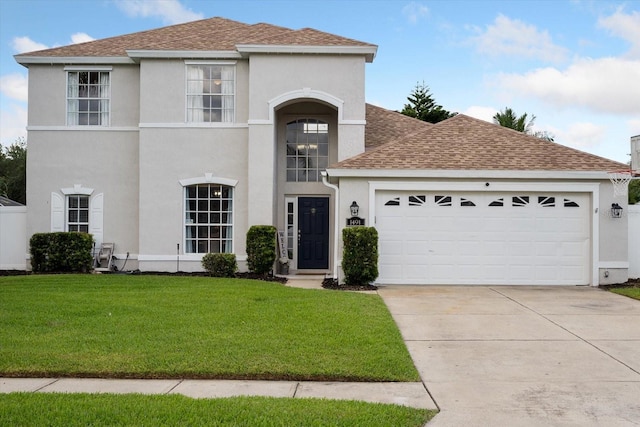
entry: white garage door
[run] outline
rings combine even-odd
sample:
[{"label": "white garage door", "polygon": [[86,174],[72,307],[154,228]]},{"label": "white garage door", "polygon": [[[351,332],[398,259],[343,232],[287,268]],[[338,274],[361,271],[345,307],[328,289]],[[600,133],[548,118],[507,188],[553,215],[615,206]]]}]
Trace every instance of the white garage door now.
[{"label": "white garage door", "polygon": [[587,194],[511,193],[494,193],[408,192],[378,191],[376,195],[376,227],[379,233],[379,277],[377,282],[383,284],[508,284],[585,285],[590,283],[590,198]]}]

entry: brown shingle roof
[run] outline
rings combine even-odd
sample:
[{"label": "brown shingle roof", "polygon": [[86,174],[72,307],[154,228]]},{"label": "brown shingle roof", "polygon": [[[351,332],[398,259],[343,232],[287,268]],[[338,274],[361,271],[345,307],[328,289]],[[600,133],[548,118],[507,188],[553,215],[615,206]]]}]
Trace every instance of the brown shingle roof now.
[{"label": "brown shingle roof", "polygon": [[389,110],[370,104],[366,104],[365,146],[367,151],[383,144],[395,141],[402,138],[406,138],[416,133],[423,132],[433,126],[433,124],[409,117],[394,111]]},{"label": "brown shingle roof", "polygon": [[72,45],[21,54],[15,56],[62,57],[120,57],[127,56],[126,50],[208,51],[236,51],[236,45],[284,45],[376,47],[370,44],[307,28],[299,30],[295,30],[263,23],[251,25],[218,17],[201,20],[108,38]]},{"label": "brown shingle roof", "polygon": [[544,140],[461,114],[416,132],[414,127],[408,128],[404,138],[393,135],[398,131],[397,123],[376,122],[376,119],[385,119],[399,120],[399,117],[391,117],[388,113],[367,115],[366,135],[371,135],[372,129],[386,132],[385,125],[393,128],[389,142],[366,152],[330,166],[337,169],[417,169],[436,170],[440,169],[461,170],[598,171],[604,171],[627,168],[626,165],[552,142]]}]

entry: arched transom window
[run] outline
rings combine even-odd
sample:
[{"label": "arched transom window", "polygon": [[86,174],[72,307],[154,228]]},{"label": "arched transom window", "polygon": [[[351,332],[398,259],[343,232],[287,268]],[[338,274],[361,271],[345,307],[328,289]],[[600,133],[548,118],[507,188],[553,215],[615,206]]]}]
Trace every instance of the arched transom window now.
[{"label": "arched transom window", "polygon": [[312,119],[299,119],[288,123],[286,129],[286,178],[288,182],[315,182],[320,181],[321,177],[320,172],[326,169],[328,162],[328,150],[329,142],[328,123],[320,120]]}]

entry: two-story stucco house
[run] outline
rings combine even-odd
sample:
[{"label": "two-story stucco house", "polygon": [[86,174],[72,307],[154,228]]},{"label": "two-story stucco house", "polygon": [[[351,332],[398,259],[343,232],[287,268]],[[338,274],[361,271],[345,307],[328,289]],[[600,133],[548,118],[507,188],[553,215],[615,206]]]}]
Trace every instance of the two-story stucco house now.
[{"label": "two-story stucco house", "polygon": [[246,268],[245,235],[251,224],[273,224],[281,231],[293,272],[340,275],[341,231],[353,215],[349,207],[359,205],[358,216],[380,232],[380,283],[421,284],[594,284],[627,279],[626,219],[609,216],[614,197],[606,172],[624,165],[461,115],[433,126],[365,103],[365,66],[374,60],[378,46],[310,29],[293,30],[266,24],[248,25],[219,17],[111,38],[17,55],[16,60],[29,69],[28,233],[61,230],[90,231],[98,242],[115,242],[118,259],[130,255],[128,267],[148,271],[201,271],[201,256],[208,252],[235,252],[241,268]]}]

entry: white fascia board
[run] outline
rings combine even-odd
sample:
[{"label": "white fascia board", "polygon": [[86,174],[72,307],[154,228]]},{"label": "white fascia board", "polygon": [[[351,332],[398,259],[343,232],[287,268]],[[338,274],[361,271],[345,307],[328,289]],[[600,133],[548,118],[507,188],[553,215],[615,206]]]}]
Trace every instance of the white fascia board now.
[{"label": "white fascia board", "polygon": [[365,56],[367,62],[372,62],[377,52],[377,46],[319,46],[297,45],[262,45],[240,44],[236,45],[237,51],[242,54],[259,53],[295,54],[355,55],[361,55]]},{"label": "white fascia board", "polygon": [[36,56],[17,56],[13,56],[17,62],[22,65],[37,64],[110,64],[126,64],[130,65],[135,63],[131,58],[127,57],[54,57],[44,56],[40,57]]},{"label": "white fascia board", "polygon": [[483,179],[558,179],[569,180],[598,179],[596,180],[608,179],[607,172],[591,171],[539,171],[517,170],[445,170],[441,169],[433,170],[426,169],[422,170],[405,169],[337,169],[328,168],[327,172],[331,177],[378,178],[420,178]]},{"label": "white fascia board", "polygon": [[239,59],[243,57],[238,52],[232,51],[212,51],[176,50],[178,51],[170,50],[126,50],[126,51],[130,58],[134,59],[151,58],[161,58],[165,59],[170,58],[210,59]]}]

